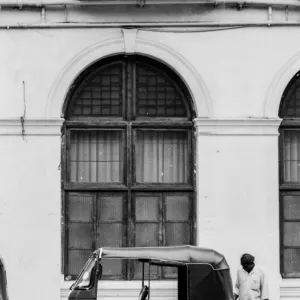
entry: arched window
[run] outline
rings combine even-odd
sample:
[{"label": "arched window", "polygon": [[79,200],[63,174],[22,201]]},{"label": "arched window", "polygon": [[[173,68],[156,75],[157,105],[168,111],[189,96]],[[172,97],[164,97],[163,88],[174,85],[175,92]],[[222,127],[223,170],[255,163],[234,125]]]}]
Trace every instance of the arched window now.
[{"label": "arched window", "polygon": [[[194,244],[195,227],[194,190],[193,111],[189,94],[184,85],[175,73],[160,63],[140,56],[120,56],[103,60],[84,71],[73,84],[66,100],[65,111],[63,158],[64,236],[64,272],[66,279],[76,276],[92,251],[101,246],[127,247],[132,246],[155,246],[189,244]],[[110,261],[105,265],[103,277],[109,279],[132,279],[140,276],[140,270],[129,262],[122,264],[119,260]],[[153,278],[174,278],[174,270],[170,268],[153,268]]]},{"label": "arched window", "polygon": [[283,119],[280,131],[280,182],[281,224],[281,272],[284,277],[300,277],[300,71],[294,77],[286,88],[282,98],[279,116]]}]

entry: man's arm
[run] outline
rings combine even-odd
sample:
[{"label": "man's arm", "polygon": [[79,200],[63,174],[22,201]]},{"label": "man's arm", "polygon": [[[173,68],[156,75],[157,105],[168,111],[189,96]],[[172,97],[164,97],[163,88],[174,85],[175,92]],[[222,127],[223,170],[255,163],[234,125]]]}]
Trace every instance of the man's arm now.
[{"label": "man's arm", "polygon": [[261,278],[261,299],[264,300],[268,300],[269,298],[269,293],[268,280],[266,275],[264,271],[262,271]]}]

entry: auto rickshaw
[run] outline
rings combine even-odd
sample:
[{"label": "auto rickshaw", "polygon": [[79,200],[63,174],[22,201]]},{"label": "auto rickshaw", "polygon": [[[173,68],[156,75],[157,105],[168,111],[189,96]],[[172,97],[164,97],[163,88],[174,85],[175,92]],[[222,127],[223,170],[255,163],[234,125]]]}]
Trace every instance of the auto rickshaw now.
[{"label": "auto rickshaw", "polygon": [[142,262],[142,286],[138,300],[150,299],[150,276],[148,279],[148,287],[145,283],[144,264],[149,264],[148,271],[151,265],[177,267],[178,295],[178,300],[233,300],[232,280],[229,267],[223,255],[211,249],[197,247],[188,245],[184,246],[151,247],[119,248],[100,248],[93,253],[81,271],[77,279],[70,288],[71,291],[67,300],[97,300],[98,281],[101,277],[102,273],[102,269],[101,260],[105,258],[118,259],[134,259]]}]

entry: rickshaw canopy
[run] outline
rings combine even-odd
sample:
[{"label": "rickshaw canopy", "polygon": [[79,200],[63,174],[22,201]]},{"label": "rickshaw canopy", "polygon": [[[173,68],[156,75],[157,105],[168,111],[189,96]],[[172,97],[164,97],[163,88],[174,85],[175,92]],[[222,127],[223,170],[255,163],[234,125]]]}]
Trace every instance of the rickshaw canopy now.
[{"label": "rickshaw canopy", "polygon": [[151,261],[152,264],[158,264],[162,265],[164,264],[177,266],[189,264],[207,264],[211,265],[214,270],[224,270],[229,269],[229,267],[224,256],[218,252],[212,249],[206,248],[202,248],[195,246],[187,245],[182,246],[175,246],[153,247],[137,247],[115,248],[108,248],[106,247],[97,249],[94,253],[98,255],[100,259],[105,258],[135,259]]},{"label": "rickshaw canopy", "polygon": [[[93,300],[97,300],[97,282],[96,277],[100,274],[98,265],[102,267],[100,263],[101,259],[133,259],[141,261],[143,263],[149,263],[149,270],[151,265],[157,265],[177,267],[178,300],[234,300],[232,281],[229,267],[224,256],[218,252],[212,249],[196,247],[198,246],[184,245],[186,246],[148,247],[110,248],[105,247],[97,249],[93,254],[90,260],[85,267],[73,287],[68,300],[86,299]],[[144,266],[143,268],[142,289],[138,300],[145,300],[150,295],[150,272],[148,277],[149,283],[149,287],[144,284]],[[82,281],[83,283],[85,277],[94,279],[90,281],[92,284],[87,291],[80,287]],[[90,267],[97,272],[92,273],[89,269]]]}]

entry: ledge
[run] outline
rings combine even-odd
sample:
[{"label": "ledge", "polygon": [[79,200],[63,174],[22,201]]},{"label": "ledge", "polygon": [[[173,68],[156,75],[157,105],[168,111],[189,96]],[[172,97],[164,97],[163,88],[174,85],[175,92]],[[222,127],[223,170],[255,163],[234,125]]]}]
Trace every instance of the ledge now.
[{"label": "ledge", "polygon": [[296,279],[283,279],[280,289],[280,299],[299,300],[300,298],[300,278]]},{"label": "ledge", "polygon": [[22,130],[24,130],[23,133],[27,136],[43,136],[52,135],[56,136],[61,134],[61,126],[64,120],[59,118],[54,118],[52,119],[25,119],[22,127],[21,119],[0,119],[0,135],[5,136],[17,136],[22,135]]},{"label": "ledge", "polygon": [[[138,296],[141,289],[141,280],[135,281],[99,281],[98,288],[98,296],[97,298],[102,300],[108,298],[123,298],[138,299]],[[151,283],[151,298],[173,300],[177,300],[177,281],[162,281],[156,282],[152,280]],[[69,292],[69,288],[73,281],[63,281],[61,288],[61,299],[63,300],[67,299]],[[145,284],[148,285],[146,279]]]},{"label": "ledge", "polygon": [[240,136],[254,136],[258,135],[271,136],[278,136],[279,134],[278,129],[282,120],[279,118],[261,118],[225,119],[213,119],[195,118],[194,121],[197,136],[225,135]]}]

